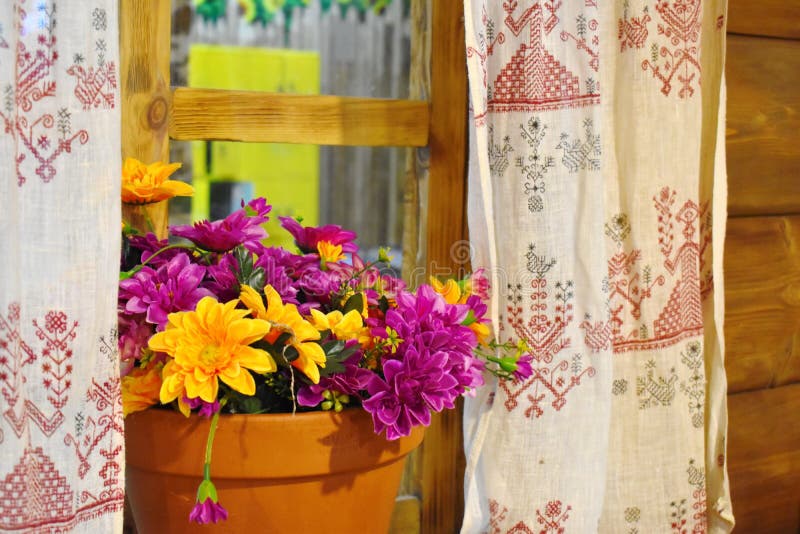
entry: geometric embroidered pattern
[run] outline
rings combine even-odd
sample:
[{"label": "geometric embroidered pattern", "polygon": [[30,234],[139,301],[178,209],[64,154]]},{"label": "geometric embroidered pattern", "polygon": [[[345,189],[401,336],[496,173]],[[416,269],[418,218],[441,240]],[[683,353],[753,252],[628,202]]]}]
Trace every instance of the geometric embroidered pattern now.
[{"label": "geometric embroidered pattern", "polygon": [[[612,347],[615,353],[634,350],[643,351],[671,346],[686,338],[701,335],[703,331],[702,300],[700,278],[700,247],[698,241],[698,220],[702,211],[694,201],[687,199],[675,213],[676,191],[664,186],[653,199],[658,218],[658,247],[662,255],[662,271],[655,273],[651,265],[643,265],[642,250],[627,245],[631,229],[627,215],[619,214],[606,223],[606,235],[617,244],[617,252],[608,260],[609,321],[584,321],[581,325],[585,332],[586,344],[595,351]],[[673,283],[666,302],[651,324],[643,319],[644,304],[655,296],[657,288],[666,284],[669,279]]]},{"label": "geometric embroidered pattern", "polygon": [[525,380],[500,380],[499,385],[506,398],[504,405],[509,413],[518,407],[520,398],[524,393],[529,405],[524,414],[527,418],[543,416],[547,403],[558,412],[566,404],[568,392],[580,385],[583,376],[593,377],[597,371],[591,366],[583,367],[581,355],[577,353],[570,359],[561,355],[570,345],[570,339],[566,335],[566,329],[573,319],[572,309],[573,281],[557,282],[555,288],[553,313],[549,314],[548,309],[551,305],[546,274],[557,262],[536,254],[535,245],[530,245],[527,255],[528,271],[535,276],[530,284],[531,314],[527,320],[523,317],[522,286],[508,284],[507,322],[526,346],[527,354],[531,356],[532,376]]},{"label": "geometric embroidered pattern", "polygon": [[539,525],[535,530],[521,520],[506,530],[502,525],[506,520],[508,509],[504,506],[500,510],[500,505],[495,499],[489,499],[489,506],[490,516],[489,523],[490,529],[486,534],[564,534],[565,530],[564,524],[569,518],[569,512],[573,510],[571,506],[564,506],[560,500],[552,500],[547,502],[543,510],[536,509],[536,520]]}]

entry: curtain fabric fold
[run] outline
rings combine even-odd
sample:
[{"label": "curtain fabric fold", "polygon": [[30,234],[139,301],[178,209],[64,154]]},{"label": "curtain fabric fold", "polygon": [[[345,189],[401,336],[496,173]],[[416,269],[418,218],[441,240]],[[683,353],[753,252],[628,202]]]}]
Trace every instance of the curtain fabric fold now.
[{"label": "curtain fabric fold", "polygon": [[725,469],[726,424],[723,327],[722,260],[726,212],[724,149],[724,59],[726,2],[722,0],[634,0],[563,2],[465,0],[465,19],[472,113],[472,143],[468,198],[470,231],[476,253],[472,263],[492,273],[494,327],[499,339],[522,342],[532,359],[533,375],[525,381],[501,381],[468,401],[465,407],[466,508],[463,532],[726,532],[733,526]]},{"label": "curtain fabric fold", "polygon": [[122,531],[124,459],[122,415],[118,372],[116,302],[120,244],[120,120],[117,81],[118,53],[117,3],[111,0],[73,1],[14,0],[0,4],[0,305],[0,532]]}]

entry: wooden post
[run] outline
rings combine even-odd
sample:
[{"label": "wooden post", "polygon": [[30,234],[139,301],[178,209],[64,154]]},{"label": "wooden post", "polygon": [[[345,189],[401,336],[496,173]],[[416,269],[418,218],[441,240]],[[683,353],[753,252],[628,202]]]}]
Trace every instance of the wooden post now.
[{"label": "wooden post", "polygon": [[[427,265],[431,274],[461,276],[468,265],[464,254],[468,249],[465,232],[466,206],[467,108],[467,79],[463,14],[463,3],[452,0],[433,0],[432,4],[431,81],[430,164],[426,233]],[[450,410],[435,416],[422,445],[422,489],[423,505],[421,523],[421,531],[427,534],[450,534],[459,530],[463,515],[463,482],[464,462],[461,423],[461,410]]]},{"label": "wooden post", "polygon": [[[121,0],[119,5],[122,120],[122,156],[136,158],[146,163],[157,161],[168,161],[168,123],[170,103],[169,73],[170,67],[170,42],[171,2],[167,0]],[[166,237],[167,225],[167,201],[141,207],[123,205],[123,219],[139,230],[148,230],[147,216],[151,220],[155,233],[161,238]]]}]

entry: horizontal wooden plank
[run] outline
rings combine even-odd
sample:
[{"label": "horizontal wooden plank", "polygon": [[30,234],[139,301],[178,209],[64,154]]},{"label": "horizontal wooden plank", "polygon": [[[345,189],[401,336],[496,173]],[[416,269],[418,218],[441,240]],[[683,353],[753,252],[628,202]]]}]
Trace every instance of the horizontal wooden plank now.
[{"label": "horizontal wooden plank", "polygon": [[800,413],[800,384],[772,389],[738,394],[729,396],[728,472],[730,477],[733,510],[736,520],[735,532],[762,534],[800,532],[800,425],[797,418]]},{"label": "horizontal wooden plank", "polygon": [[[728,40],[727,67],[728,102],[727,109],[727,156],[729,180],[729,210],[732,215],[746,215],[800,213],[800,88],[800,42],[750,37],[730,36]],[[800,25],[800,19],[795,19],[794,24]]]},{"label": "horizontal wooden plank", "polygon": [[800,0],[728,0],[728,32],[742,34],[790,38],[800,38]]},{"label": "horizontal wooden plank", "polygon": [[725,252],[726,340],[726,366],[730,392],[742,391],[775,386],[800,381],[800,216],[774,217],[729,218]]},{"label": "horizontal wooden plank", "polygon": [[298,95],[188,88],[178,88],[173,91],[169,133],[175,140],[221,140],[251,142],[272,142],[330,145],[371,146],[426,146],[428,141],[429,107],[427,102],[422,101],[363,98],[311,95]]}]

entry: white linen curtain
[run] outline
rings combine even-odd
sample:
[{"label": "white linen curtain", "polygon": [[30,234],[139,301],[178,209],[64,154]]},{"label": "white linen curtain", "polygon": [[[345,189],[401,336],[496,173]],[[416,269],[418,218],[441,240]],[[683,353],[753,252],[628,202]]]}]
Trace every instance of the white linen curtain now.
[{"label": "white linen curtain", "polygon": [[117,1],[10,0],[0,3],[0,312],[0,532],[122,531],[124,451],[116,340],[116,302],[120,247],[120,117],[119,110]]},{"label": "white linen curtain", "polygon": [[524,341],[532,358],[533,374],[528,380],[497,382],[466,402],[464,425],[466,461],[464,533],[597,532],[727,532],[733,523],[725,471],[726,387],[723,363],[722,249],[725,229],[724,100],[725,0],[654,0],[510,1],[465,0],[466,40],[472,108],[472,139],[469,199],[470,233],[476,252],[472,265],[492,272],[494,328],[501,340]]}]

